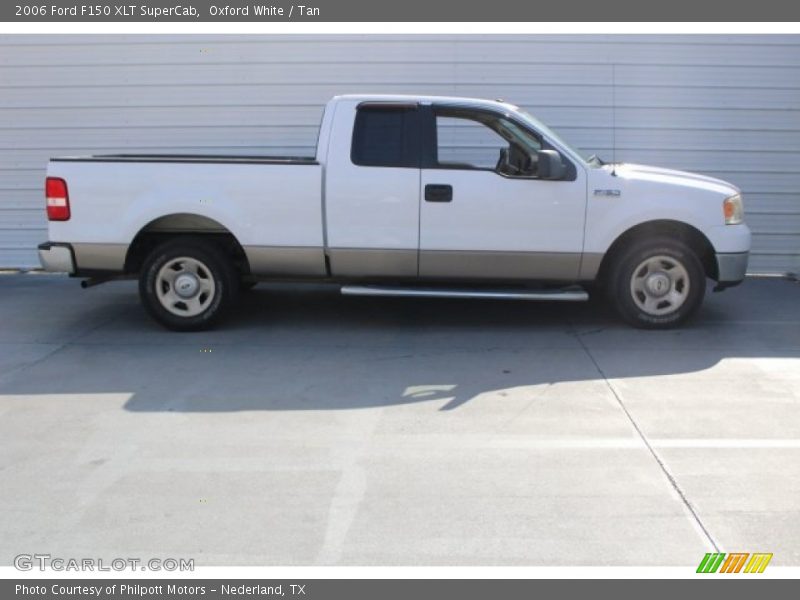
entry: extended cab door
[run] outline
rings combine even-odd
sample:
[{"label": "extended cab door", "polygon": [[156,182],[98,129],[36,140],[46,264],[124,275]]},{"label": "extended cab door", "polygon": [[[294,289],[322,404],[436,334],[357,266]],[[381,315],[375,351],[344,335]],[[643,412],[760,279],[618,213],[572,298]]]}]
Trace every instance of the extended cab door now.
[{"label": "extended cab door", "polygon": [[421,201],[419,276],[430,278],[569,281],[577,279],[582,252],[586,197],[586,177],[582,168],[563,156],[564,174],[557,180],[543,179],[537,169],[537,150],[551,149],[542,136],[511,116],[481,108],[436,105],[425,108],[423,166],[420,185]]},{"label": "extended cab door", "polygon": [[324,204],[326,208],[327,249],[332,276],[416,277],[418,266],[419,229],[420,144],[419,106],[415,103],[383,102],[361,102],[355,100],[339,102],[334,118],[327,164]]}]

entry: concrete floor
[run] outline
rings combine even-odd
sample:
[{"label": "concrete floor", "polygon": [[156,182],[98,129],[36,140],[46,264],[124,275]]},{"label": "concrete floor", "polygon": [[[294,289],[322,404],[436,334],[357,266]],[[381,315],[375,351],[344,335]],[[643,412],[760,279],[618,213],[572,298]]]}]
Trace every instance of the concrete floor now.
[{"label": "concrete floor", "polygon": [[218,331],[182,335],[163,330],[145,316],[131,281],[82,290],[65,276],[0,275],[0,564],[9,565],[17,553],[44,552],[64,557],[194,557],[196,565],[381,564],[422,565],[696,565],[707,550],[775,553],[772,565],[800,565],[800,285],[789,281],[753,280],[723,294],[710,294],[698,318],[683,330],[643,332],[622,325],[604,304],[566,305],[469,301],[342,298],[335,289],[259,286]]}]

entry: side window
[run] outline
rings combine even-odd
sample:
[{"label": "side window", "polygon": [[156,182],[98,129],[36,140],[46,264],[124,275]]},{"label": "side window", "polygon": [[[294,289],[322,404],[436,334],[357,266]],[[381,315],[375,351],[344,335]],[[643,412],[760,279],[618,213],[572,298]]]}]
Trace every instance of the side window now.
[{"label": "side window", "polygon": [[413,107],[385,105],[359,106],[355,121],[351,153],[351,159],[354,164],[362,166],[419,168],[420,150],[417,110]]},{"label": "side window", "polygon": [[437,115],[436,119],[437,137],[437,155],[439,165],[443,167],[452,167],[494,169],[497,164],[500,150],[508,147],[508,142],[498,134],[479,122],[465,118]]},{"label": "side window", "polygon": [[439,168],[493,170],[506,176],[535,177],[537,173],[537,152],[542,149],[541,141],[532,133],[503,116],[485,111],[455,108],[439,108],[436,112],[436,162]]}]

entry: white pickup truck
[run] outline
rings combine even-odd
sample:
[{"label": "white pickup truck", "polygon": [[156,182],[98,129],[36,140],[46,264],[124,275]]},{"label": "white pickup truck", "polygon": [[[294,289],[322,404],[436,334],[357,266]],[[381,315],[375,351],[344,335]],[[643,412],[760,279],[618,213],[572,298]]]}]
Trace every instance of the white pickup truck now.
[{"label": "white pickup truck", "polygon": [[175,330],[208,328],[235,300],[240,290],[262,280],[327,281],[338,284],[344,294],[583,301],[589,289],[604,289],[622,316],[637,327],[664,328],[684,322],[701,304],[709,277],[723,290],[745,278],[751,235],[743,219],[742,197],[737,187],[712,177],[632,164],[611,164],[582,155],[527,112],[506,102],[450,97],[363,95],[334,97],[325,107],[315,157],[176,155],[117,155],[54,158],[47,167],[46,198],[50,241],[38,247],[43,268],[87,278],[84,286],[119,277],[138,277],[142,303],[157,321]]}]

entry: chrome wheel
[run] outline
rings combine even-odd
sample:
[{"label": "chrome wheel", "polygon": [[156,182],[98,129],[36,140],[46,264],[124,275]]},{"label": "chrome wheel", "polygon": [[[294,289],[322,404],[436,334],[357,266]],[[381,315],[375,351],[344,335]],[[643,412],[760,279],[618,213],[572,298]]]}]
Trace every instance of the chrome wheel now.
[{"label": "chrome wheel", "polygon": [[166,262],[157,273],[155,282],[156,294],[161,305],[172,314],[183,317],[192,317],[200,314],[211,304],[215,297],[216,287],[213,277],[209,268],[199,260],[189,257],[177,257]]},{"label": "chrome wheel", "polygon": [[648,315],[660,316],[675,312],[686,302],[690,289],[690,278],[687,270],[681,262],[669,256],[659,255],[648,258],[640,263],[633,272],[630,284],[630,291],[637,306]]}]

